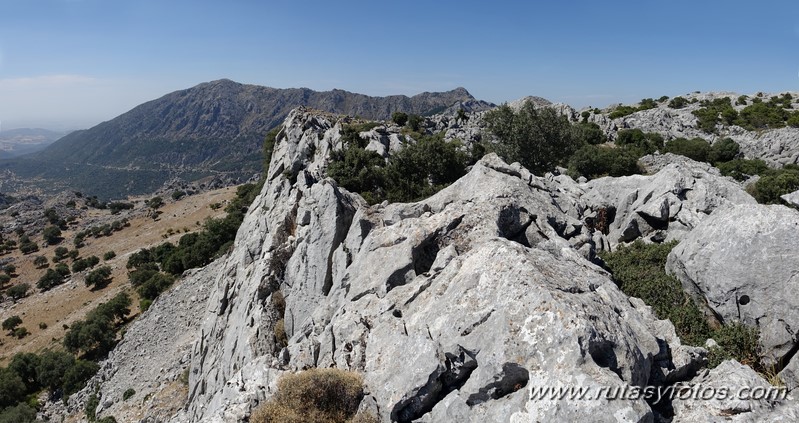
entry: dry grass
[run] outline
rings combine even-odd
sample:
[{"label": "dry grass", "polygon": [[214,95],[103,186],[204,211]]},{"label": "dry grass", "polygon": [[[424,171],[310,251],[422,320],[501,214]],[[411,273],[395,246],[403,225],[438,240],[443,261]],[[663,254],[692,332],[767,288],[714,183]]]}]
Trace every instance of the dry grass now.
[{"label": "dry grass", "polygon": [[278,382],[278,390],[274,397],[256,409],[250,419],[250,423],[303,423],[307,422],[326,423],[343,423],[352,422],[367,423],[372,421],[368,415],[355,415],[363,395],[363,382],[360,374],[337,369],[311,369],[294,374],[285,375]]},{"label": "dry grass", "polygon": [[[115,251],[116,257],[104,263],[112,268],[112,283],[102,290],[92,291],[84,284],[85,272],[71,276],[71,281],[41,294],[35,287],[37,281],[44,273],[45,269],[36,269],[32,262],[36,255],[45,255],[50,261],[57,246],[51,246],[29,255],[23,255],[17,250],[4,257],[11,257],[17,269],[13,284],[28,283],[32,288],[29,296],[12,305],[6,301],[0,310],[0,321],[12,315],[19,315],[23,320],[23,325],[32,333],[19,341],[4,334],[0,335],[0,365],[5,365],[14,353],[35,352],[60,344],[65,332],[64,325],[71,325],[74,321],[84,318],[87,312],[125,290],[130,290],[125,265],[129,256],[141,248],[154,246],[166,241],[175,243],[184,233],[184,227],[193,232],[199,230],[203,221],[209,217],[224,216],[223,208],[215,211],[207,206],[213,202],[224,203],[235,197],[236,187],[229,187],[184,198],[177,202],[165,204],[158,220],[142,215],[129,218],[130,226],[107,237],[86,239],[86,246],[80,249],[81,257],[95,256],[102,257],[107,251]],[[64,241],[60,244],[72,249],[74,234],[86,228],[80,222],[63,233]],[[106,210],[91,210],[85,220],[111,214]],[[162,238],[172,228],[173,236]],[[41,238],[32,239],[41,244]],[[108,218],[116,220],[116,216]]]}]

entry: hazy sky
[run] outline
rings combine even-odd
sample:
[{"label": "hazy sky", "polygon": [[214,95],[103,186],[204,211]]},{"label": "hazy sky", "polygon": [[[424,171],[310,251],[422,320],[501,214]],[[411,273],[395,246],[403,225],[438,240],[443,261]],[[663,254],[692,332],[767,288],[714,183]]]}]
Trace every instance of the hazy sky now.
[{"label": "hazy sky", "polygon": [[272,1],[238,0],[217,1],[183,0],[0,0],[0,120],[3,129],[34,126],[56,129],[85,128],[114,117],[147,100],[206,81],[223,78],[280,88],[307,87],[321,91],[336,88],[373,95],[406,94],[466,87],[475,97],[499,103],[534,94],[578,106],[603,106],[616,102],[634,102],[646,97],[673,96],[696,90],[718,90],[743,92],[799,90],[799,1],[787,1],[680,1],[416,1]]}]

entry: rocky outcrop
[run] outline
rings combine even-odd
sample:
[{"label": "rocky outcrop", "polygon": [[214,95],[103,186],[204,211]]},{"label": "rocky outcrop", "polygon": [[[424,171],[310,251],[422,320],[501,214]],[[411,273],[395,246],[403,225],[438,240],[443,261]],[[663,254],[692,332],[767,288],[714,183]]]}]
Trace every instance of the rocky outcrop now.
[{"label": "rocky outcrop", "polygon": [[703,221],[676,246],[669,255],[666,268],[681,281],[684,289],[695,297],[718,320],[726,323],[738,321],[759,328],[761,346],[767,365],[787,362],[794,353],[797,340],[795,328],[799,327],[799,301],[794,293],[799,287],[799,246],[795,243],[799,236],[799,212],[783,206],[747,205],[743,204],[717,211]]},{"label": "rocky outcrop", "polygon": [[[660,103],[653,109],[638,111],[627,116],[614,119],[609,119],[608,112],[590,115],[589,120],[596,123],[614,140],[618,130],[636,128],[648,132],[653,132],[663,135],[666,140],[677,138],[704,138],[712,143],[723,138],[730,138],[738,143],[744,156],[750,159],[761,159],[773,166],[780,166],[799,162],[799,129],[790,127],[755,131],[750,131],[735,125],[720,125],[717,134],[710,134],[698,128],[697,119],[692,113],[702,107],[701,101],[729,98],[735,110],[740,111],[751,103],[751,99],[745,104],[736,104],[739,94],[727,92],[713,92],[701,93],[697,92],[681,96],[689,101],[686,106],[677,110],[668,106],[668,101]],[[791,106],[796,109],[799,105],[795,103]],[[762,95],[764,99],[772,95]],[[796,93],[790,93],[796,98]]]},{"label": "rocky outcrop", "polygon": [[787,396],[784,388],[772,386],[751,368],[729,359],[712,370],[706,370],[689,383],[683,384],[674,392],[675,399],[672,403],[675,415],[674,422],[708,422],[712,423],[733,422],[786,422],[796,421],[799,416],[799,409],[795,402],[783,401]]},{"label": "rocky outcrop", "polygon": [[717,170],[708,164],[694,161],[684,157],[668,154],[661,156],[648,156],[641,160],[658,172],[653,175],[636,175],[616,178],[608,177],[595,179],[579,185],[586,193],[579,198],[592,210],[587,214],[601,231],[605,233],[612,247],[620,243],[630,242],[642,237],[657,242],[681,239],[704,219],[717,209],[737,204],[756,204],[755,200],[730,178],[722,177]]},{"label": "rocky outcrop", "polygon": [[[735,183],[709,166],[666,154],[645,160],[655,174],[601,179],[581,184],[564,175],[535,176],[518,164],[508,164],[492,153],[482,158],[461,179],[431,197],[415,203],[368,205],[361,197],[342,188],[325,174],[331,152],[342,148],[341,133],[345,118],[300,108],[291,112],[279,133],[263,190],[250,206],[230,254],[201,271],[209,299],[202,308],[191,307],[194,325],[186,407],[170,417],[173,422],[222,422],[246,420],[253,408],[274,394],[280,375],[312,367],[335,367],[362,373],[366,392],[361,407],[385,422],[500,421],[655,421],[670,414],[670,404],[654,405],[640,397],[620,399],[596,392],[653,386],[665,388],[692,378],[705,362],[705,349],[681,345],[671,322],[659,320],[641,300],[624,295],[597,262],[595,252],[643,237],[654,243],[677,238],[690,245],[695,232],[727,211],[758,205]],[[128,365],[113,363],[100,378],[104,412],[126,414],[115,399],[121,386],[132,381]],[[362,133],[370,148],[386,157],[410,140],[389,124]],[[182,367],[183,340],[158,347],[144,343],[140,354],[171,356],[168,376]],[[472,113],[467,121],[456,115],[426,120],[429,131],[479,124]],[[577,401],[549,398],[546,389],[582,389],[594,393],[590,398]],[[674,408],[675,421],[689,421],[696,415],[709,415],[695,404],[686,403]],[[159,299],[142,321],[142,327],[157,327],[158,321],[149,315],[166,311]],[[145,369],[147,385],[163,386],[160,374]],[[743,232],[734,244],[750,245]],[[123,348],[112,360],[129,357]],[[164,415],[150,411],[156,422]],[[175,299],[170,292],[164,301],[168,304]],[[767,256],[754,258],[769,264]]]},{"label": "rocky outcrop", "polygon": [[[340,125],[325,115],[299,110],[291,113],[279,138],[263,191],[254,202],[238,234],[233,252],[218,270],[199,338],[193,349],[188,410],[175,421],[228,421],[245,418],[252,407],[273,393],[275,379],[284,371],[316,367],[335,367],[363,372],[367,391],[366,402],[382,421],[531,421],[558,418],[652,421],[655,413],[643,399],[620,401],[604,399],[575,403],[531,399],[532,390],[552,386],[629,386],[662,385],[687,378],[702,364],[705,350],[681,346],[670,323],[657,320],[647,306],[622,294],[602,269],[593,264],[594,233],[581,219],[584,208],[574,194],[581,189],[569,177],[536,177],[518,165],[508,165],[492,154],[477,163],[466,176],[434,196],[418,203],[368,206],[358,195],[349,193],[324,176],[328,153],[339,146]],[[290,339],[285,347],[276,339],[274,328],[281,320]]]}]

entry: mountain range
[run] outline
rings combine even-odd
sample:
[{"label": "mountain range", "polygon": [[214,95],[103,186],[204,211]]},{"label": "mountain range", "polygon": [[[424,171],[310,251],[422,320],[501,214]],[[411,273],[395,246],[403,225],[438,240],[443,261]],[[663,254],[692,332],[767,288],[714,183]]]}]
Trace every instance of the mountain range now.
[{"label": "mountain range", "polygon": [[4,173],[25,180],[37,180],[39,186],[49,190],[74,189],[105,198],[116,198],[153,191],[175,175],[190,181],[213,175],[221,175],[237,179],[247,179],[260,171],[262,163],[261,149],[266,132],[281,123],[291,109],[300,106],[370,119],[387,119],[396,111],[426,115],[437,113],[459,103],[468,104],[470,109],[491,108],[492,104],[478,101],[464,88],[435,93],[422,93],[411,97],[400,95],[384,97],[375,97],[338,90],[319,92],[304,88],[280,89],[239,83],[225,79],[201,84],[185,90],[177,91],[141,105],[113,119],[88,129],[70,133],[40,152],[21,158],[0,162],[0,168]]}]

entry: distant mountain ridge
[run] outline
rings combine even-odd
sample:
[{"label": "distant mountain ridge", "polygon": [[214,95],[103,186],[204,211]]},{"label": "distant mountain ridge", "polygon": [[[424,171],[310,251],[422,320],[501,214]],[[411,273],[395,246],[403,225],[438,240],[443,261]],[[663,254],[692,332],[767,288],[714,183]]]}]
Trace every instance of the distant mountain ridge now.
[{"label": "distant mountain ridge", "polygon": [[138,106],[116,118],[86,130],[76,131],[62,138],[43,151],[22,159],[0,163],[0,169],[10,170],[22,178],[39,178],[57,183],[59,188],[72,188],[109,198],[153,191],[168,178],[177,174],[190,179],[216,173],[233,174],[245,178],[260,171],[262,142],[268,130],[278,125],[293,107],[304,106],[329,112],[374,119],[387,119],[396,111],[425,115],[442,111],[460,102],[491,108],[493,104],[478,101],[464,88],[438,93],[425,92],[411,97],[400,95],[384,97],[375,97],[338,90],[319,92],[304,88],[280,89],[239,83],[225,79],[200,84],[189,89],[177,91]]}]

